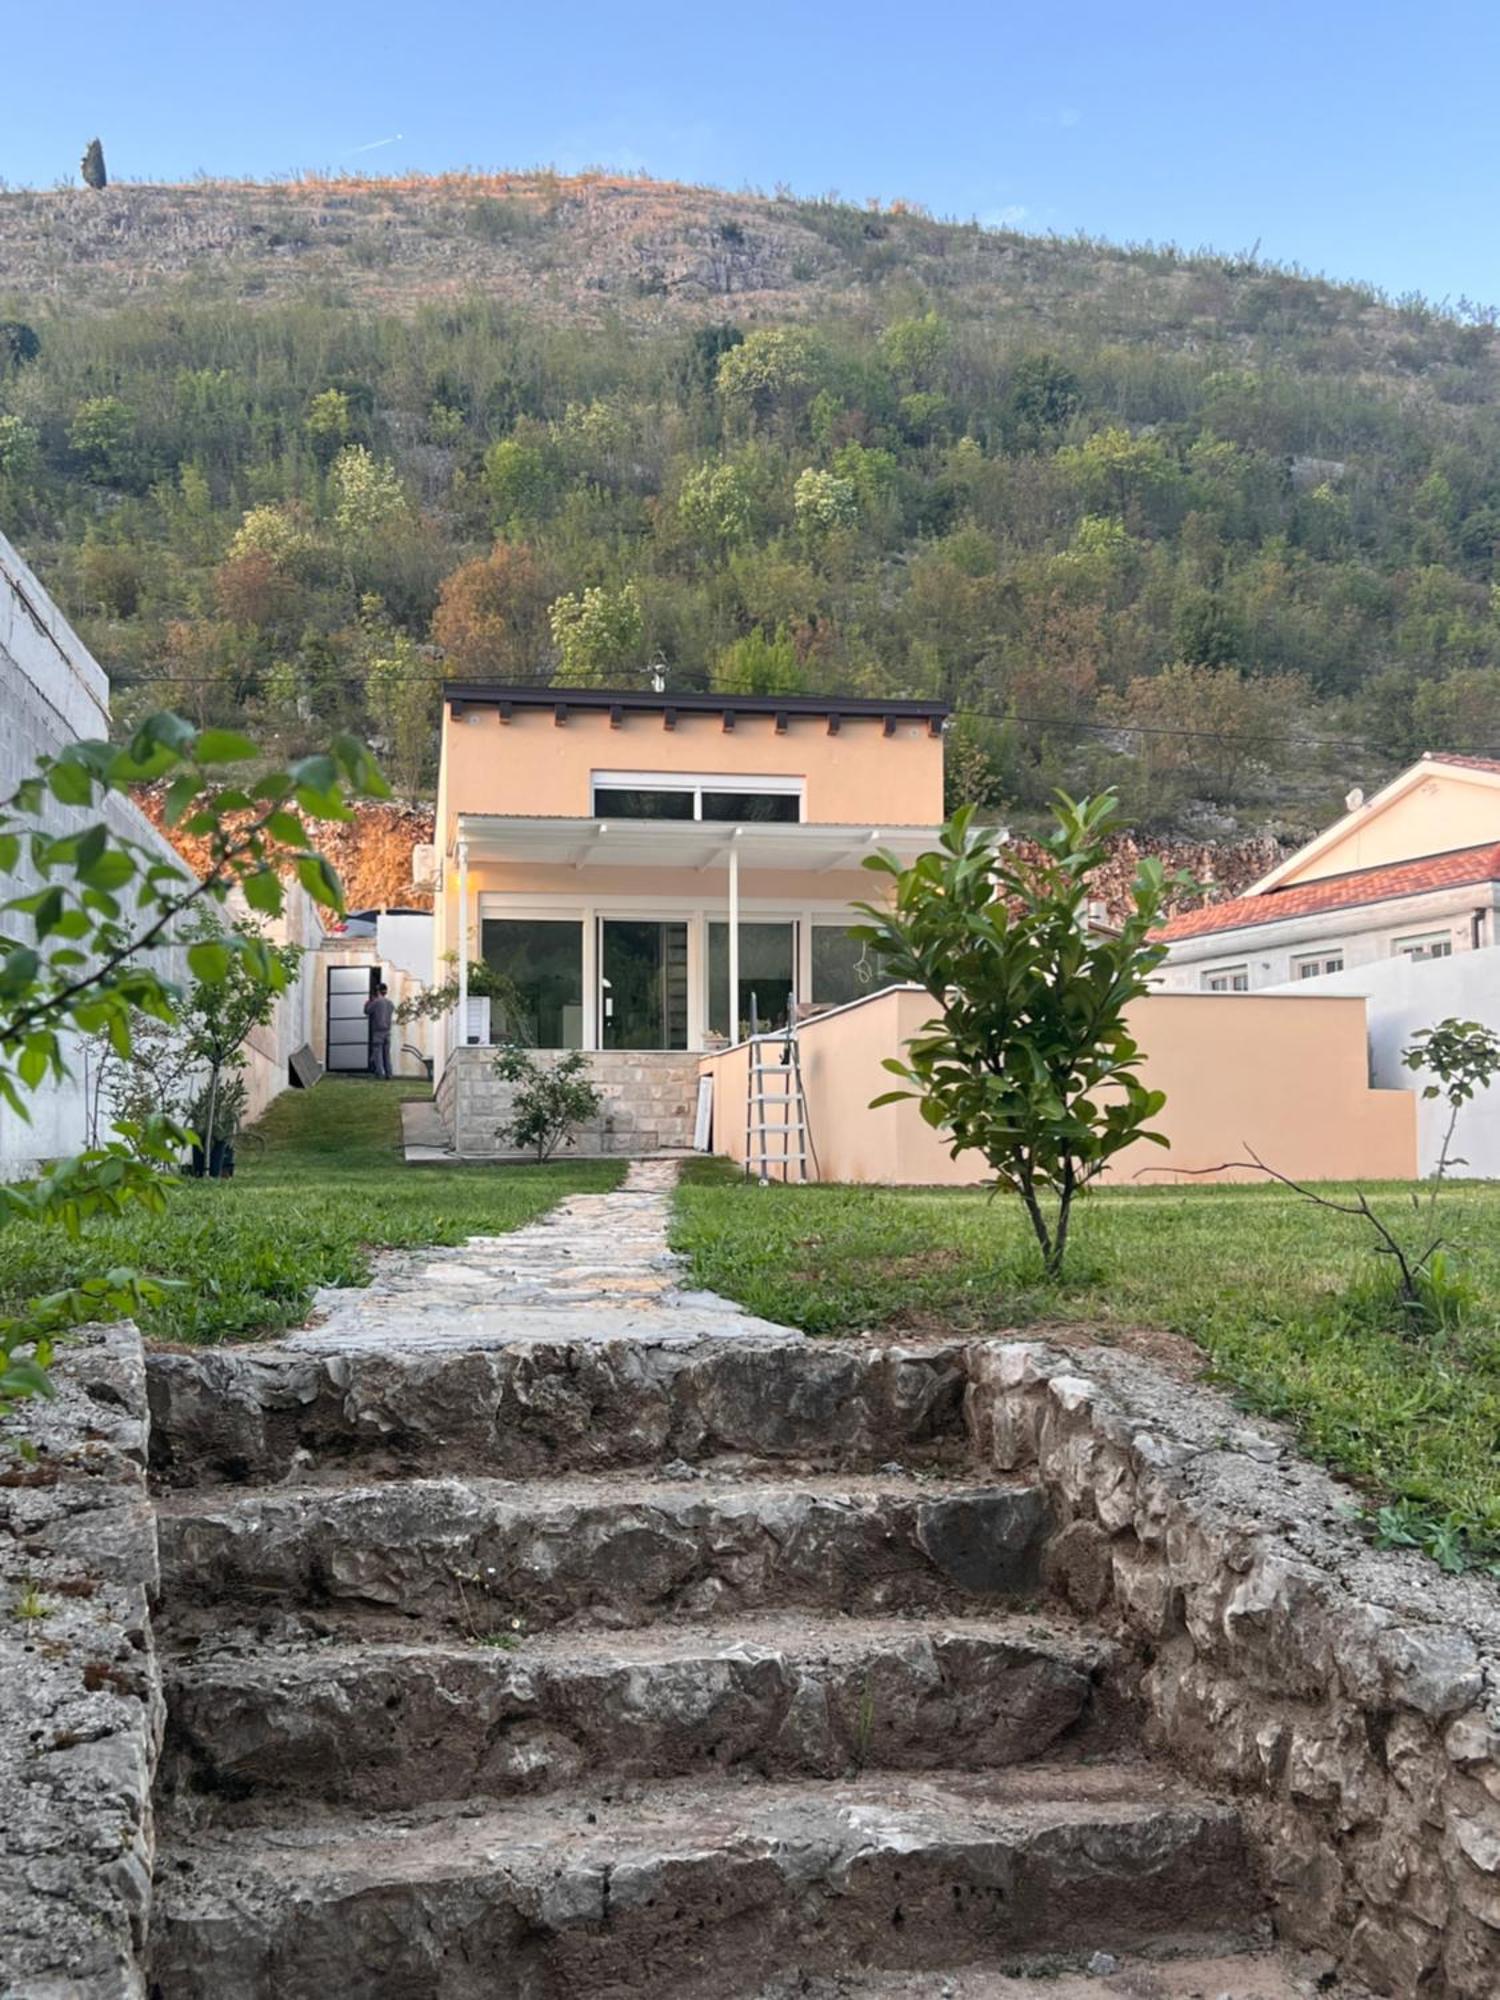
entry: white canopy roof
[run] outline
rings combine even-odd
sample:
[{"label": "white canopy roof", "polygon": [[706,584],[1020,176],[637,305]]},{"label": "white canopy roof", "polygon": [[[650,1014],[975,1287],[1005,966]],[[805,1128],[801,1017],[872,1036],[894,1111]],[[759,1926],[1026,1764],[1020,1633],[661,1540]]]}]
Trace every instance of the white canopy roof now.
[{"label": "white canopy roof", "polygon": [[937,826],[876,826],[765,822],[738,824],[706,821],[541,817],[459,814],[455,837],[467,846],[469,860],[704,870],[728,866],[733,853],[742,869],[829,871],[857,868],[867,856],[884,851],[906,865],[938,844]]}]

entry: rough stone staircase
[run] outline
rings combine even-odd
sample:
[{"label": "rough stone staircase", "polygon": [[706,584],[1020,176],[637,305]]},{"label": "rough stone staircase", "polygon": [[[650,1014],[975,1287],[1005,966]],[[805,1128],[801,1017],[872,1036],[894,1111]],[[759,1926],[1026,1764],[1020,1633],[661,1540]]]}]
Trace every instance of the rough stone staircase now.
[{"label": "rough stone staircase", "polygon": [[1303,1990],[1255,1952],[1263,1910],[1234,1810],[1143,1756],[1136,1743],[1131,1660],[1048,1604],[1043,1566],[1047,1510],[1039,1490],[986,1477],[970,1456],[959,1351],[818,1344],[756,1331],[719,1338],[503,1341],[411,1352],[342,1342],[156,1358],[152,1387],[163,1588],[157,1626],[168,1700],[151,1947],[156,2000],[708,2000],[797,1995],[1290,1995]]}]

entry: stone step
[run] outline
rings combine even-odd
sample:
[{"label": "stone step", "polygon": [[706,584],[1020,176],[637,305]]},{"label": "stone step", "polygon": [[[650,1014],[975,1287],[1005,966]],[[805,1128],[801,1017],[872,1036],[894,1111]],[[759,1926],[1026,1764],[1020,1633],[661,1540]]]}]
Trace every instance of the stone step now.
[{"label": "stone step", "polygon": [[794,1973],[759,1987],[752,2000],[1370,2000],[1368,1995],[1333,1974],[1329,1960],[1270,1949],[1240,1950],[1232,1939],[1222,1951],[1185,1957],[1160,1953],[1092,1953],[1068,1965],[1052,1961],[1031,1972],[1002,1972],[973,1967],[950,1967],[919,1972],[857,1972],[820,1977]]},{"label": "stone step", "polygon": [[1029,1487],[958,1485],[934,1480],[822,1476],[789,1486],[750,1479],[652,1483],[617,1475],[570,1482],[414,1479],[390,1483],[168,1494],[157,1508],[165,1623],[169,1629],[190,1606],[209,1606],[216,1625],[226,1604],[382,1612],[395,1623],[418,1620],[477,1639],[574,1623],[619,1627],[795,1606],[867,1614],[944,1610],[1033,1595],[1038,1582],[1046,1506]]},{"label": "stone step", "polygon": [[[620,1466],[649,1467],[730,1453],[866,1467],[964,1443],[962,1349],[953,1345],[876,1348],[784,1338],[713,1337],[734,1315],[688,1301],[655,1320],[682,1329],[680,1337],[589,1340],[569,1334],[567,1312],[515,1309],[499,1317],[544,1337],[423,1352],[375,1346],[319,1352],[316,1328],[281,1346],[154,1354],[149,1361],[153,1467],[166,1483],[273,1482],[328,1464],[389,1471],[537,1477]],[[610,1327],[612,1314],[595,1307],[575,1316]]]},{"label": "stone step", "polygon": [[272,1792],[380,1811],[438,1800],[534,1793],[585,1778],[631,1780],[740,1769],[764,1776],[835,1776],[866,1768],[929,1770],[951,1763],[958,1744],[967,1769],[996,1768],[1057,1752],[1096,1754],[1124,1734],[1123,1697],[1105,1680],[1115,1649],[1068,1624],[1022,1616],[928,1625],[903,1619],[798,1622],[782,1617],[738,1620],[733,1629],[661,1627],[630,1634],[573,1633],[511,1640],[515,1650],[460,1644],[265,1644],[250,1630],[165,1662],[168,1726],[160,1782],[164,1794],[194,1792],[229,1801]]},{"label": "stone step", "polygon": [[1011,1960],[1024,1953],[1118,1951],[1164,1936],[1207,1936],[1254,1920],[1257,1903],[1235,1813],[1142,1766],[1031,1767],[1009,1773],[794,1784],[680,1782],[624,1792],[595,1787],[479,1813],[435,1810],[382,1818],[293,1820],[259,1828],[164,1829],[153,1918],[152,1993],[168,2000],[604,2000],[717,2000],[793,1970],[805,1975],[855,1968],[909,1969]]}]

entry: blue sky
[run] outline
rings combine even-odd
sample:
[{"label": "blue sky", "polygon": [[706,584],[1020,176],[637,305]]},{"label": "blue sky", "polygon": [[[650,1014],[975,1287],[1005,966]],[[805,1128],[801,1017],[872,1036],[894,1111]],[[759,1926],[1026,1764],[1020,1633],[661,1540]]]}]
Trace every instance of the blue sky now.
[{"label": "blue sky", "polygon": [[115,8],[16,7],[7,22],[7,101],[0,122],[0,175],[14,185],[73,179],[84,141],[98,131],[116,177],[155,180],[347,167],[373,171],[603,163],[718,184],[921,200],[937,212],[1030,228],[1246,250],[1403,291],[1500,303],[1500,257],[1494,225],[1494,122],[1500,71],[1500,9],[1493,1],[1199,0],[1197,5],[1076,1],[1065,10],[992,4],[737,5],[473,4],[473,0],[261,0],[242,8],[137,0]]}]

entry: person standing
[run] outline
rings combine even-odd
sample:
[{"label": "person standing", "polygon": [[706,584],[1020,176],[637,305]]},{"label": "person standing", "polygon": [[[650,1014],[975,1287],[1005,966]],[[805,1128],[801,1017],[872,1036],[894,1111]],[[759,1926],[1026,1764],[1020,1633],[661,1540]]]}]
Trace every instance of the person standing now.
[{"label": "person standing", "polygon": [[391,1031],[396,1008],[389,998],[387,986],[382,982],[363,1008],[370,1025],[369,1071],[372,1075],[389,1079],[392,1075],[390,1052]]}]

